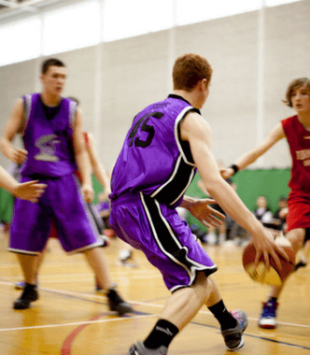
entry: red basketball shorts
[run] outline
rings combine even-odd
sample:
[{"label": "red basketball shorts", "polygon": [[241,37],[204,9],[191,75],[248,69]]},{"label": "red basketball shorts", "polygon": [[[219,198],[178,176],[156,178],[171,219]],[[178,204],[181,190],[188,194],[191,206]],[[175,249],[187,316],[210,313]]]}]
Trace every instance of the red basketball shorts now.
[{"label": "red basketball shorts", "polygon": [[288,204],[288,215],[286,220],[287,224],[287,231],[299,228],[310,228],[310,194],[297,191],[291,191],[289,195]]}]

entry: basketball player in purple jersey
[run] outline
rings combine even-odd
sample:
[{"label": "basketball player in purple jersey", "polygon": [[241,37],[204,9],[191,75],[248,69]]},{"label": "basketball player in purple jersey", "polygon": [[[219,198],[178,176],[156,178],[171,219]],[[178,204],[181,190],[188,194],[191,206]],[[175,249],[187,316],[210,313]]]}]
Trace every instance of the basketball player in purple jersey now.
[{"label": "basketball player in purple jersey", "polygon": [[21,199],[28,200],[32,202],[37,202],[44,192],[46,185],[42,184],[38,184],[38,181],[31,181],[24,183],[19,183],[4,169],[0,165],[0,187],[10,192],[14,196]]},{"label": "basketball player in purple jersey", "polygon": [[[132,311],[131,307],[119,296],[114,287],[107,272],[106,261],[97,247],[102,246],[102,240],[98,240],[96,232],[92,228],[84,207],[83,195],[86,202],[90,202],[93,198],[93,193],[90,170],[82,130],[82,117],[81,112],[74,101],[61,97],[67,75],[67,70],[64,64],[57,59],[47,59],[42,66],[41,80],[43,85],[43,92],[24,96],[16,102],[11,116],[1,140],[2,151],[8,158],[17,163],[22,163],[21,172],[21,183],[36,179],[48,186],[44,194],[37,204],[17,199],[15,203],[11,230],[9,250],[16,253],[24,274],[26,285],[21,296],[14,303],[14,309],[24,309],[29,308],[31,302],[38,299],[38,295],[35,277],[35,269],[37,256],[43,251],[54,219],[59,240],[67,253],[83,252],[89,264],[93,269],[102,287],[106,291],[109,302],[110,309],[122,314]],[[22,136],[25,149],[16,151],[11,142],[19,132]],[[78,168],[81,174],[82,185],[81,187],[82,197],[73,173]]]},{"label": "basketball player in purple jersey", "polygon": [[279,263],[277,252],[287,258],[286,254],[275,245],[268,236],[270,232],[265,229],[245,206],[235,192],[221,176],[219,170],[211,152],[211,129],[201,116],[200,111],[208,96],[212,70],[206,59],[194,54],[186,54],[176,60],[173,70],[174,92],[164,100],[149,106],[137,114],[128,133],[112,174],[111,185],[111,210],[110,225],[119,237],[136,248],[141,249],[151,263],[161,271],[165,283],[172,294],[155,326],[144,342],[138,341],[130,349],[127,355],[166,355],[169,345],[178,332],[187,325],[203,305],[207,306],[219,322],[226,346],[230,350],[237,350],[243,346],[243,333],[248,323],[246,315],[243,311],[227,312],[215,282],[211,275],[218,269],[192,234],[188,226],[182,222],[176,210],[177,205],[184,207],[203,223],[218,226],[216,215],[221,218],[221,214],[208,205],[215,200],[198,200],[183,195],[198,169],[206,188],[223,210],[250,233],[257,251],[257,260],[262,253],[267,264],[269,260],[269,253]]}]

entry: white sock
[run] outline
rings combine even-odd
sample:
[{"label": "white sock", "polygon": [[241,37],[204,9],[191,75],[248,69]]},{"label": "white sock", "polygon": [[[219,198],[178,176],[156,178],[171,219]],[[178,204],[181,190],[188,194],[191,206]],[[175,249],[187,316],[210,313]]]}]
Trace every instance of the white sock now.
[{"label": "white sock", "polygon": [[130,257],[131,253],[129,250],[121,250],[119,256],[120,260],[124,260]]}]

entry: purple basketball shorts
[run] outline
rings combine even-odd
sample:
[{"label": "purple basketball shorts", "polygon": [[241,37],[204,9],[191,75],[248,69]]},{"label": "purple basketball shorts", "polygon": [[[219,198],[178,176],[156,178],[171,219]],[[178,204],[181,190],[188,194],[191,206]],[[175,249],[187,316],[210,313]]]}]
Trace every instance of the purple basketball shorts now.
[{"label": "purple basketball shorts", "polygon": [[158,201],[141,193],[123,195],[112,201],[111,206],[110,225],[118,237],[133,246],[134,248],[142,250],[152,265],[159,269],[162,274],[165,283],[168,289],[173,292],[181,288],[190,286],[195,282],[198,271],[204,271],[207,276],[215,272],[217,267],[210,258],[192,234],[187,224],[181,220],[176,210],[158,202]]},{"label": "purple basketball shorts", "polygon": [[[58,237],[64,250],[68,253],[76,253],[99,246],[103,243],[98,237],[98,233],[92,219],[87,211],[78,183],[73,175],[69,174],[58,178],[48,178],[40,177],[40,182],[48,185],[44,193],[38,203],[34,203],[16,198],[15,203],[11,229],[9,250],[13,252],[34,255],[38,254],[43,251],[50,234],[52,223],[52,219],[54,219]],[[23,177],[22,182],[30,181],[29,177]]]}]

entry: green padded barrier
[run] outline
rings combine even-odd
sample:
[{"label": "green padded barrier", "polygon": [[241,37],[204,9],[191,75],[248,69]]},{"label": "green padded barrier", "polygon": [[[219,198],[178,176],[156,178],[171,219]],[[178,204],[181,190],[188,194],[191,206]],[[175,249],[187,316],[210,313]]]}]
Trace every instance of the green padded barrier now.
[{"label": "green padded barrier", "polygon": [[[257,196],[261,195],[265,195],[269,203],[269,207],[273,212],[277,209],[279,197],[287,196],[289,192],[289,188],[287,186],[290,176],[290,168],[285,169],[270,169],[266,170],[262,169],[254,170],[242,170],[231,179],[237,184],[237,192],[241,199],[250,210],[254,210]],[[0,220],[7,222],[11,222],[13,198],[8,192],[0,188]],[[187,190],[186,194],[195,197],[206,197],[202,192],[197,185],[197,182],[200,178],[199,174],[197,173],[193,181]],[[98,194],[103,190],[100,184],[96,178],[92,175],[92,179],[95,196],[94,203],[98,203]],[[207,230],[204,226],[192,216],[188,214],[188,224],[197,224],[200,229]]]},{"label": "green padded barrier", "polygon": [[10,223],[12,217],[13,197],[10,193],[5,190],[1,188],[0,189],[0,220],[1,222]]},{"label": "green padded barrier", "polygon": [[[278,209],[278,200],[283,196],[287,197],[289,192],[288,183],[289,182],[291,169],[287,168],[288,169],[271,169],[243,170],[237,173],[232,179],[237,185],[237,193],[246,206],[252,211],[254,211],[256,207],[256,200],[259,195],[264,195],[267,199],[269,208],[274,212]],[[198,172],[193,180],[186,193],[190,196],[206,197],[201,191],[197,185],[197,182],[200,178]],[[206,228],[196,219],[189,214],[188,215],[188,223],[198,225],[199,229],[206,230]]]}]

